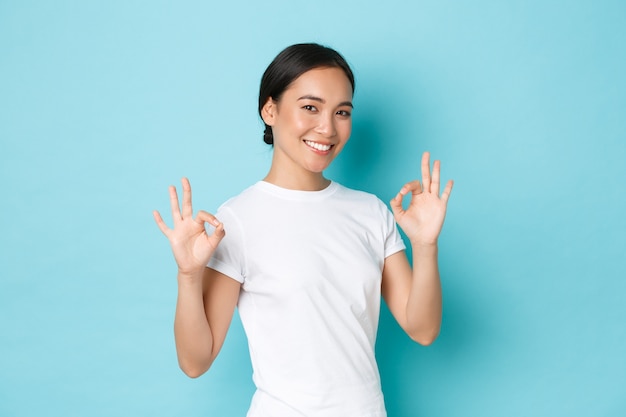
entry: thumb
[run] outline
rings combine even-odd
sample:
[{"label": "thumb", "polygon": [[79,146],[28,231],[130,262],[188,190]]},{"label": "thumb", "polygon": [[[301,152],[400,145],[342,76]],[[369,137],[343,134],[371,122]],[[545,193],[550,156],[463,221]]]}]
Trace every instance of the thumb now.
[{"label": "thumb", "polygon": [[404,210],[402,206],[403,194],[399,193],[390,201],[390,205],[392,212],[396,218],[400,216],[404,213]]},{"label": "thumb", "polygon": [[213,226],[214,230],[212,234],[209,237],[213,242],[216,247],[225,235],[224,225],[217,218],[211,214],[202,210],[198,212],[195,220],[199,223],[208,223]]},{"label": "thumb", "polygon": [[211,236],[212,239],[216,239],[216,246],[225,236],[225,231],[223,223],[219,222],[218,223],[218,224],[215,228]]}]

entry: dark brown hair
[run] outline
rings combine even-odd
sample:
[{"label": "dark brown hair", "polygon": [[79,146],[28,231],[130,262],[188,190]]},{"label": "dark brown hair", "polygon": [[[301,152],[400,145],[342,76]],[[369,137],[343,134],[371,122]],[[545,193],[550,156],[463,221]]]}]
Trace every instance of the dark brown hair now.
[{"label": "dark brown hair", "polygon": [[[289,46],[278,54],[264,72],[260,85],[258,111],[260,116],[263,107],[269,98],[279,101],[285,90],[302,74],[312,69],[328,67],[333,68],[339,68],[343,70],[351,84],[353,93],[355,88],[355,82],[353,73],[345,59],[336,50],[314,43],[305,43]],[[265,124],[264,143],[273,144],[273,135],[271,127]]]}]

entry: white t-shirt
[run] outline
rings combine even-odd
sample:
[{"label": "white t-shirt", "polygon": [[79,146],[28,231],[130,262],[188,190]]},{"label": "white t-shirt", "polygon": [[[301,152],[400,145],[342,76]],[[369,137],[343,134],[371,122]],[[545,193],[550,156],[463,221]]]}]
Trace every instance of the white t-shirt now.
[{"label": "white t-shirt", "polygon": [[257,388],[247,417],[385,417],[386,413],[374,351],[380,308],[382,271],[386,257],[405,248],[392,215],[384,204],[374,195],[346,188],[334,182],[322,191],[303,191],[289,190],[261,181],[224,203],[216,215],[224,224],[227,233],[207,266],[243,283],[237,307],[247,336],[253,369],[253,379]]}]

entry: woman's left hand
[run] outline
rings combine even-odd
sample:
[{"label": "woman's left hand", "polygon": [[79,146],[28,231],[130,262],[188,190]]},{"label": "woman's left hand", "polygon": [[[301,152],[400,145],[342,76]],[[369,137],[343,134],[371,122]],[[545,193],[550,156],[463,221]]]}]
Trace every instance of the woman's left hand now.
[{"label": "woman's left hand", "polygon": [[[395,219],[410,240],[412,245],[435,245],[443,225],[448,201],[454,181],[448,181],[440,197],[440,161],[435,160],[433,164],[432,177],[430,170],[430,154],[426,151],[422,157],[422,182],[415,180],[404,185],[396,196],[392,199],[390,203]],[[402,199],[411,192],[410,204],[406,210],[402,207]]]}]

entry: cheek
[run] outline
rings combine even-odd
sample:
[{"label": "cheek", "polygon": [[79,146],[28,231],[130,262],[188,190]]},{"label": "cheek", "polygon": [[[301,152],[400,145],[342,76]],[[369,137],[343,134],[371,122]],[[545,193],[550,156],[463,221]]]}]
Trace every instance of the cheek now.
[{"label": "cheek", "polygon": [[342,123],[337,127],[340,132],[341,136],[347,140],[350,136],[351,135],[352,125],[351,121],[347,121],[344,123]]},{"label": "cheek", "polygon": [[287,124],[292,131],[297,132],[305,130],[310,129],[311,125],[310,118],[304,117],[297,113],[288,115]]}]

